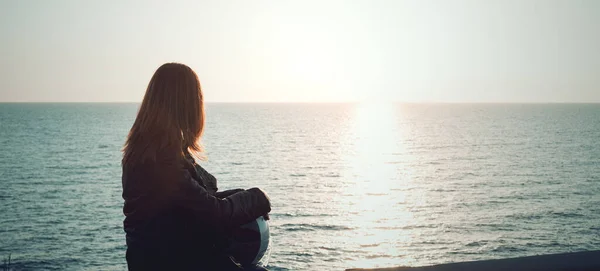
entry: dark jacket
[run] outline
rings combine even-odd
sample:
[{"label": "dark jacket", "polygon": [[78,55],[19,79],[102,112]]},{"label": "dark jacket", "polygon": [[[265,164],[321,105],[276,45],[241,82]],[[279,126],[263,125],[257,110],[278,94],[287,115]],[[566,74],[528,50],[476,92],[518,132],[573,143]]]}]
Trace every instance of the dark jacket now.
[{"label": "dark jacket", "polygon": [[188,157],[185,161],[175,162],[166,161],[150,162],[130,167],[124,166],[122,178],[125,220],[124,227],[126,234],[127,252],[126,256],[129,270],[226,270],[231,264],[230,259],[220,251],[225,245],[224,241],[229,231],[268,213],[270,209],[269,199],[260,189],[254,188],[247,190],[240,189],[217,192],[217,179]]}]

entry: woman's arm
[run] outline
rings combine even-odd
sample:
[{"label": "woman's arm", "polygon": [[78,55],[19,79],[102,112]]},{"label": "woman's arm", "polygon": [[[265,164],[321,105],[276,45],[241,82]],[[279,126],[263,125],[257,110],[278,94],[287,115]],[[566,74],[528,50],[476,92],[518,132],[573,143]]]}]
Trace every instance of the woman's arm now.
[{"label": "woman's arm", "polygon": [[230,189],[232,190],[227,190],[219,192],[216,192],[215,195],[218,198],[222,199],[237,193],[239,192],[246,191],[243,189]]},{"label": "woman's arm", "polygon": [[201,223],[209,225],[216,229],[232,229],[255,219],[270,212],[271,208],[268,196],[263,191],[258,188],[253,188],[246,190],[232,190],[221,192],[223,197],[213,196],[204,188],[194,181],[186,169],[179,170],[178,187],[174,196],[174,200],[177,206],[189,210],[196,219]]},{"label": "woman's arm", "polygon": [[236,193],[244,191],[244,189],[234,189],[218,192],[217,183],[217,179],[213,175],[208,172],[201,166],[197,164],[194,164],[193,167],[196,171],[199,176],[198,176],[202,181],[205,185],[209,193],[213,193],[218,198],[222,199],[232,195]]}]

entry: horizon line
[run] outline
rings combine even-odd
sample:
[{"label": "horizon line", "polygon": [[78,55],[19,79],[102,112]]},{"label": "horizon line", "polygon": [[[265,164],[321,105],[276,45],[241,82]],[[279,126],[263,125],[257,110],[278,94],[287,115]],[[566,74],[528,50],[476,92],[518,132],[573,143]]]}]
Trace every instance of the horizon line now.
[{"label": "horizon line", "polygon": [[[384,101],[326,101],[322,102],[320,101],[206,101],[205,104],[350,104],[373,103],[411,104],[600,104],[600,101],[585,102],[579,101],[567,101],[561,102],[551,101],[537,101],[533,102],[529,101],[503,101],[499,102],[491,101],[392,101],[388,102]],[[142,101],[61,101],[0,101],[0,104],[138,104]]]}]

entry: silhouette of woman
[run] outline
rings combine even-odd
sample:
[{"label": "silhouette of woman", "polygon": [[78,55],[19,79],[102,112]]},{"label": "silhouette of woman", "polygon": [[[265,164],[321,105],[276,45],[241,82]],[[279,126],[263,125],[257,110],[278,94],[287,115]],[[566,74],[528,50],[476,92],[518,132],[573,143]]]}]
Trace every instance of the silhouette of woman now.
[{"label": "silhouette of woman", "polygon": [[122,183],[123,189],[126,241],[127,247],[126,258],[129,270],[246,270],[224,252],[227,236],[232,230],[261,216],[267,216],[271,209],[267,195],[258,188],[232,190],[217,192],[217,181],[215,177],[203,169],[196,161],[202,160],[202,148],[199,141],[203,131],[205,118],[202,90],[195,71],[185,65],[176,63],[167,63],[158,68],[150,81],[136,118],[126,140],[122,162]]}]

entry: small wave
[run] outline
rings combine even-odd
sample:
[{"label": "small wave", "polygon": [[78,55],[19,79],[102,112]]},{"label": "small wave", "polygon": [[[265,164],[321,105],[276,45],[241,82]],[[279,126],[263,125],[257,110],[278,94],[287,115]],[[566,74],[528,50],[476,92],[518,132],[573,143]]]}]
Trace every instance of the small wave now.
[{"label": "small wave", "polygon": [[311,253],[303,252],[299,252],[293,251],[295,252],[281,252],[280,255],[284,255],[298,257],[311,257],[314,255]]},{"label": "small wave", "polygon": [[600,182],[600,178],[589,178],[585,181],[588,182],[592,182],[592,183],[596,182]]},{"label": "small wave", "polygon": [[454,189],[450,189],[439,188],[435,189],[431,189],[430,191],[435,192],[455,192],[458,190]]},{"label": "small wave", "polygon": [[464,251],[450,251],[448,252],[447,253],[447,254],[452,255],[473,255],[480,254],[480,252],[476,252],[472,251],[474,252]]},{"label": "small wave", "polygon": [[80,170],[76,170],[74,171],[70,171],[69,174],[72,175],[85,175],[89,173],[88,171]]},{"label": "small wave", "polygon": [[519,247],[507,245],[501,245],[497,246],[492,249],[491,248],[491,252],[519,252],[526,251],[526,249]]},{"label": "small wave", "polygon": [[[381,226],[375,227],[372,229],[381,230],[387,230],[385,231],[392,230],[405,230],[423,228],[428,228],[427,226],[421,225],[409,225],[407,226]],[[428,227],[431,228],[433,227]]]},{"label": "small wave", "polygon": [[273,216],[286,217],[325,217],[334,216],[336,215],[322,214],[318,214],[300,213],[272,213],[269,215]]},{"label": "small wave", "polygon": [[366,259],[370,259],[387,258],[394,258],[395,256],[387,254],[370,254],[365,256]]},{"label": "small wave", "polygon": [[[69,258],[65,258],[61,257],[50,260],[28,260],[21,257],[15,257],[14,254],[11,258],[10,268],[6,270],[64,270],[64,266],[76,266],[80,265],[84,262],[79,259]],[[0,266],[5,267],[1,265]]]},{"label": "small wave", "polygon": [[304,177],[307,175],[305,174],[291,174],[288,176],[293,177]]},{"label": "small wave", "polygon": [[93,165],[86,165],[81,168],[85,169],[97,169],[102,168],[102,166],[95,164],[91,164]]},{"label": "small wave", "polygon": [[320,174],[321,177],[333,178],[337,178],[341,177],[341,175],[336,173],[328,173],[324,174]]},{"label": "small wave", "polygon": [[486,245],[488,243],[485,241],[473,241],[475,242],[470,242],[464,245],[467,247],[478,247]]},{"label": "small wave", "polygon": [[389,164],[391,165],[398,164],[402,164],[406,162],[402,161],[386,161],[385,164]]},{"label": "small wave", "polygon": [[551,212],[552,215],[561,217],[570,218],[580,217],[584,217],[584,215],[583,214],[568,212]]},{"label": "small wave", "polygon": [[300,168],[304,169],[324,169],[328,167],[325,166],[305,166]]},{"label": "small wave", "polygon": [[496,200],[488,200],[487,203],[490,204],[505,204],[509,202],[510,201]]},{"label": "small wave", "polygon": [[485,227],[498,228],[507,226],[506,224],[490,223],[477,223],[476,222],[475,227]]},{"label": "small wave", "polygon": [[535,214],[513,214],[505,216],[508,218],[515,219],[535,220],[543,218],[542,217],[541,215]]},{"label": "small wave", "polygon": [[377,247],[381,244],[375,243],[373,244],[361,244],[360,247],[366,248],[373,247]]},{"label": "small wave", "polygon": [[267,266],[268,270],[277,271],[288,271],[291,270],[283,267],[278,267],[270,264],[268,265]]},{"label": "small wave", "polygon": [[101,144],[99,145],[98,146],[99,149],[104,149],[109,148],[109,145],[103,144]]},{"label": "small wave", "polygon": [[337,231],[352,230],[353,228],[345,226],[337,225],[322,225],[302,224],[283,224],[281,227],[286,231],[316,231],[320,230],[331,231]]},{"label": "small wave", "polygon": [[57,165],[54,165],[45,167],[47,169],[57,169],[61,170],[72,169],[77,168],[77,166],[69,166]]},{"label": "small wave", "polygon": [[587,196],[589,195],[593,195],[596,193],[594,192],[589,190],[585,190],[583,191],[576,191],[572,193],[575,195],[583,195]]},{"label": "small wave", "polygon": [[366,193],[367,196],[383,196],[388,195],[388,193]]}]

